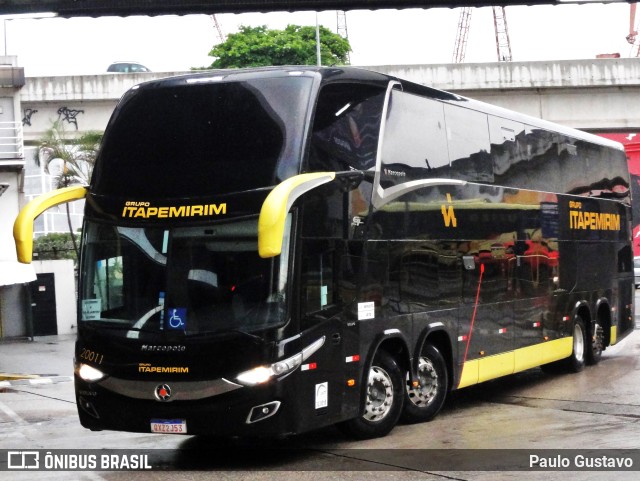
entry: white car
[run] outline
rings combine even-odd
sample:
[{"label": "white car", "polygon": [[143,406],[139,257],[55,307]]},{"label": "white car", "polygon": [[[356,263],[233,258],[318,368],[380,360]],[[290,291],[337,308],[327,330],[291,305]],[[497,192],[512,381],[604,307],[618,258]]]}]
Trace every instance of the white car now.
[{"label": "white car", "polygon": [[640,256],[636,257],[634,257],[634,280],[635,286],[636,288],[640,287]]},{"label": "white car", "polygon": [[137,62],[122,61],[118,61],[113,63],[108,67],[107,72],[116,73],[130,73],[151,72],[148,68]]}]

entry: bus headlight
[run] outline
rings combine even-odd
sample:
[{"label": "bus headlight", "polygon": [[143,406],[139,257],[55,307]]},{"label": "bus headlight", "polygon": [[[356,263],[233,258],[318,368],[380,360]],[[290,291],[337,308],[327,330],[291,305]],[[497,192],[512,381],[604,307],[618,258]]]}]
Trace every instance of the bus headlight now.
[{"label": "bus headlight", "polygon": [[268,367],[264,366],[261,366],[256,368],[246,371],[240,374],[236,377],[236,381],[241,384],[245,386],[252,386],[263,383],[267,381],[271,378],[273,374],[272,370]]},{"label": "bus headlight", "polygon": [[268,366],[260,366],[243,372],[236,376],[235,381],[240,384],[249,387],[264,383],[275,377],[282,377],[292,372],[296,369],[309,357],[324,344],[325,338],[324,336],[305,348],[300,352],[286,359],[278,361]]},{"label": "bus headlight", "polygon": [[76,371],[79,377],[85,381],[90,382],[96,382],[104,378],[106,374],[99,370],[87,364],[81,363],[76,366]]},{"label": "bus headlight", "polygon": [[294,370],[302,364],[302,353],[297,354],[284,360],[279,361],[268,366],[260,366],[242,373],[235,378],[237,382],[245,386],[254,386],[266,382],[272,378],[286,375]]}]

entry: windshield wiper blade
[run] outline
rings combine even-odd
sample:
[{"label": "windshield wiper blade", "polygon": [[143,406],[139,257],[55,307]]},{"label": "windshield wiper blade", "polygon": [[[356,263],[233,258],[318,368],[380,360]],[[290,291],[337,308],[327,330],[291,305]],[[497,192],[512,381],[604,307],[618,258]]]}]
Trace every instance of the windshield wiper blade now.
[{"label": "windshield wiper blade", "polygon": [[210,336],[222,335],[235,334],[239,334],[252,340],[257,343],[264,344],[265,340],[260,336],[244,331],[240,329],[220,329],[194,333],[191,334],[187,333],[187,337],[191,339]]},{"label": "windshield wiper blade", "polygon": [[140,332],[143,330],[142,327],[151,317],[157,313],[162,311],[164,307],[161,303],[160,305],[156,306],[143,315],[134,325],[130,327],[129,331],[127,334],[127,338],[138,338]]},{"label": "windshield wiper blade", "polygon": [[85,327],[90,327],[96,329],[105,329],[121,331],[124,330],[128,331],[149,332],[156,332],[148,329],[141,328],[137,328],[133,327],[128,324],[124,324],[120,325],[111,323],[109,319],[102,319],[104,320],[82,321]]}]

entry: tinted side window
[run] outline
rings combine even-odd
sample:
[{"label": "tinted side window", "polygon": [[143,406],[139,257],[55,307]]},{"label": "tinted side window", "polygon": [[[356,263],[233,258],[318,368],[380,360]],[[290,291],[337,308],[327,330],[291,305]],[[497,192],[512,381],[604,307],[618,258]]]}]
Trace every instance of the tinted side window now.
[{"label": "tinted side window", "polygon": [[445,114],[449,155],[451,160],[452,178],[489,183],[493,182],[493,167],[490,154],[490,144],[487,114],[448,104],[445,107]]},{"label": "tinted side window", "polygon": [[309,171],[325,171],[366,170],[374,167],[376,162],[379,133],[385,90],[380,88],[361,84],[331,84],[324,87],[319,94],[315,114],[308,165]]},{"label": "tinted side window", "polygon": [[495,116],[489,116],[489,131],[491,146],[491,155],[495,179],[496,183],[502,185],[510,185],[509,180],[512,176],[517,175],[517,171],[521,169],[526,168],[523,164],[527,162],[527,154],[525,138],[525,129],[524,124]]},{"label": "tinted side window", "polygon": [[384,188],[416,178],[448,177],[449,159],[446,140],[443,103],[400,91],[394,90],[391,95],[384,132],[382,151],[381,183]]},{"label": "tinted side window", "polygon": [[325,240],[302,239],[301,243],[300,300],[304,326],[311,326],[320,319],[326,318],[336,314],[355,299],[357,292],[356,288],[358,284],[357,276],[361,268],[361,243],[348,244],[339,240],[323,239]]},{"label": "tinted side window", "polygon": [[564,192],[558,152],[557,135],[545,130],[526,125],[521,138],[517,140],[524,157],[524,161],[511,166],[506,172],[496,171],[497,180],[500,184],[520,188],[552,192]]},{"label": "tinted side window", "polygon": [[560,140],[558,148],[561,161],[562,177],[565,183],[565,192],[577,195],[606,196],[615,192],[618,196],[627,192],[629,187],[629,183],[627,175],[627,161],[624,153],[612,149],[563,136]]}]

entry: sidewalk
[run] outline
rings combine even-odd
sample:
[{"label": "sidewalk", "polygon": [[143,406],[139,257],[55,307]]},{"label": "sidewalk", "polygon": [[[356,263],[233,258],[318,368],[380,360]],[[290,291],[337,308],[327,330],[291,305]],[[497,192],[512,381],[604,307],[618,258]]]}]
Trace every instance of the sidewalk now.
[{"label": "sidewalk", "polygon": [[33,341],[29,340],[0,340],[0,385],[10,382],[33,383],[54,382],[61,379],[68,380],[73,377],[73,363],[75,334],[35,337]]}]

